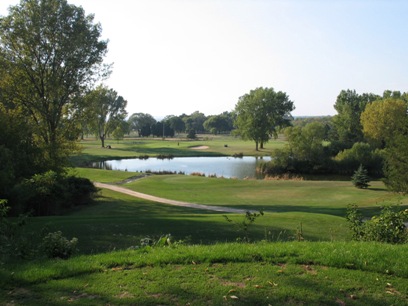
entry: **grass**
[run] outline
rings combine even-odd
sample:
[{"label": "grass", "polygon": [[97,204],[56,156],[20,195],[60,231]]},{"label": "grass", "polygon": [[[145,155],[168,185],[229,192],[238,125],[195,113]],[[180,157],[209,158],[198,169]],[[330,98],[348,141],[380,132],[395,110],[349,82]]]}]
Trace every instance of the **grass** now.
[{"label": "grass", "polygon": [[[165,205],[102,189],[95,203],[62,216],[38,217],[30,219],[26,231],[39,234],[45,226],[49,232],[61,230],[66,238],[79,237],[79,255],[67,260],[52,260],[41,258],[29,261],[18,260],[0,264],[0,305],[264,305],[408,305],[408,265],[404,264],[408,249],[408,245],[350,242],[351,234],[344,217],[347,205],[352,203],[361,206],[367,216],[378,211],[380,205],[391,203],[407,204],[407,198],[389,193],[381,182],[372,182],[369,190],[358,190],[348,181],[286,181],[240,180],[173,175],[151,176],[124,184],[127,180],[141,174],[131,172],[76,168],[68,171],[92,180],[107,183],[117,183],[134,190],[162,197],[210,205],[217,205],[267,211],[246,232],[254,244],[236,243],[236,239],[246,234],[242,229],[227,222],[222,214],[203,210]],[[216,137],[192,142],[177,140],[126,140],[122,142],[112,142],[113,150],[101,149],[98,141],[85,141],[83,154],[74,158],[77,164],[113,158],[174,153],[178,156],[203,155],[228,155],[239,152],[250,155],[253,143],[245,143],[231,138]],[[129,250],[130,246],[139,246],[141,238],[148,236],[155,238],[168,233],[191,244]],[[243,221],[243,215],[227,214],[237,224]],[[209,150],[195,151],[190,147],[208,144]],[[281,146],[277,141],[271,148]],[[266,149],[259,154],[268,154]]]},{"label": "grass", "polygon": [[[140,192],[171,199],[210,205],[217,205],[234,207],[238,208],[274,212],[300,212],[324,214],[345,217],[347,204],[355,204],[362,208],[367,216],[377,213],[382,205],[399,203],[403,205],[408,205],[408,197],[389,192],[381,181],[372,181],[369,189],[358,189],[353,186],[350,181],[279,181],[257,180],[244,180],[212,178],[178,175],[154,175],[122,185],[125,187]],[[77,175],[86,177],[94,181],[113,183],[138,175],[137,173],[118,171],[106,171],[95,169],[75,168]]]},{"label": "grass", "polygon": [[294,305],[405,305],[408,301],[408,265],[401,265],[401,259],[408,253],[408,246],[383,245],[371,243],[318,242],[310,243],[288,242],[284,243],[231,244],[219,244],[211,246],[183,246],[159,248],[152,248],[76,257],[69,260],[38,261],[12,265],[0,269],[0,304],[35,305],[39,304],[56,305],[108,305]]},{"label": "grass", "polygon": [[[203,135],[196,140],[189,140],[177,138],[167,138],[164,140],[156,138],[151,139],[139,138],[126,138],[120,141],[112,140],[107,140],[106,145],[110,144],[112,149],[101,148],[101,142],[93,139],[87,139],[79,143],[82,149],[81,153],[73,157],[72,161],[74,165],[81,166],[86,165],[92,162],[123,158],[133,158],[144,155],[152,156],[163,155],[171,155],[179,157],[200,156],[230,156],[234,154],[241,153],[247,156],[260,156],[269,155],[274,149],[283,147],[285,141],[281,138],[271,141],[265,145],[265,149],[255,150],[255,144],[250,141],[243,141],[238,138],[231,136],[207,135]],[[191,149],[198,146],[208,146],[208,149],[197,150]]]},{"label": "grass", "polygon": [[[128,248],[140,244],[140,240],[146,236],[155,237],[170,233],[177,239],[181,239],[196,244],[213,244],[217,242],[234,242],[238,238],[242,238],[246,233],[227,222],[223,214],[202,210],[172,206],[142,200],[104,189],[95,204],[63,216],[40,217],[32,218],[27,226],[29,231],[39,233],[45,225],[48,232],[60,230],[69,238],[75,237],[79,239],[79,248],[81,253],[90,254]],[[319,214],[292,212],[284,212],[280,213],[267,213],[262,217],[258,218],[248,231],[249,238],[253,240],[284,241],[297,239],[297,231],[301,224],[304,238],[311,241],[319,241],[346,240],[350,238],[351,234],[343,217]],[[244,217],[238,214],[229,214],[229,218],[240,223]]]}]

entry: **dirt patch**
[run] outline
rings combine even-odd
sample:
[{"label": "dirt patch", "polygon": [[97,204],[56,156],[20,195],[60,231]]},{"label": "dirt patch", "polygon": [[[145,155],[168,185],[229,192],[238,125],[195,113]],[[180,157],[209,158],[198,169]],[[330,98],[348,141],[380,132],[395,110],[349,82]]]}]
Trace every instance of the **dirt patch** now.
[{"label": "dirt patch", "polygon": [[207,146],[192,146],[194,147],[190,147],[190,149],[197,150],[202,150],[210,148]]}]

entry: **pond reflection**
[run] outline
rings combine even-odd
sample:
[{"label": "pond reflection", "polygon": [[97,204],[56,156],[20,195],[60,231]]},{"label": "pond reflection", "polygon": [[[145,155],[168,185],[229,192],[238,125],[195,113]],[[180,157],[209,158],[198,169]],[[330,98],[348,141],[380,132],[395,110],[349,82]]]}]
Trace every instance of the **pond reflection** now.
[{"label": "pond reflection", "polygon": [[135,172],[164,172],[183,173],[188,175],[194,173],[200,173],[206,176],[214,175],[218,177],[233,178],[259,178],[256,172],[257,163],[261,161],[270,161],[271,157],[261,157],[245,156],[241,158],[227,157],[178,157],[171,159],[164,159],[150,158],[145,160],[136,158],[134,159],[110,160],[103,162],[93,163],[93,167],[102,169],[130,171]]}]

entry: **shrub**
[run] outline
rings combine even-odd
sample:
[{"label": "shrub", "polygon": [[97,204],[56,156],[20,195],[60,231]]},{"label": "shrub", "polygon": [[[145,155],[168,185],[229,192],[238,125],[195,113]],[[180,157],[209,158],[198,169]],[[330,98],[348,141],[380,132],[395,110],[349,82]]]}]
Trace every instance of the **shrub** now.
[{"label": "shrub", "polygon": [[346,149],[340,152],[335,156],[334,161],[336,165],[337,170],[336,171],[341,174],[352,174],[361,164],[372,175],[378,176],[382,175],[383,161],[382,151],[378,150],[373,150],[368,143],[356,142],[351,149]]},{"label": "shrub", "polygon": [[63,210],[71,208],[75,206],[87,204],[91,201],[93,196],[97,191],[96,187],[88,179],[71,176],[64,176],[53,171],[49,171],[44,173],[34,175],[32,178],[23,180],[20,184],[14,186],[11,199],[12,208],[15,215],[21,213],[31,212],[35,215],[40,216],[61,214]]},{"label": "shrub", "polygon": [[359,169],[355,171],[353,176],[352,177],[352,182],[354,186],[358,188],[363,189],[367,188],[370,185],[368,184],[370,180],[367,174],[367,170],[363,168],[363,167],[360,163]]},{"label": "shrub", "polygon": [[402,243],[408,243],[408,231],[404,223],[408,218],[408,209],[401,210],[391,206],[385,206],[379,216],[373,216],[370,220],[364,221],[362,216],[355,205],[351,205],[348,209],[346,218],[353,232],[353,237],[355,240],[368,241],[373,241],[397,244]]},{"label": "shrub", "polygon": [[42,248],[45,254],[49,258],[57,258],[66,259],[72,256],[76,251],[76,246],[78,242],[78,239],[74,237],[70,241],[62,235],[62,231],[56,231],[58,232],[48,233],[43,239]]}]

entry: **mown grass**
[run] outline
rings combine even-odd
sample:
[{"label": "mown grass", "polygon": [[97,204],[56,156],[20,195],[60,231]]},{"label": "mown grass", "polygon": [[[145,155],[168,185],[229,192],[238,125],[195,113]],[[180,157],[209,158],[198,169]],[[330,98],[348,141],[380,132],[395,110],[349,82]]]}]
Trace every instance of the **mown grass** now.
[{"label": "mown grass", "polygon": [[0,303],[18,305],[63,305],[67,304],[78,305],[271,305],[406,305],[408,301],[408,265],[401,265],[401,259],[405,257],[408,251],[408,245],[397,246],[372,243],[318,242],[287,242],[282,243],[232,244],[219,244],[211,246],[183,246],[160,248],[151,248],[75,257],[68,260],[42,260],[11,265],[0,268]]},{"label": "mown grass", "polygon": [[[141,239],[148,236],[157,238],[164,234],[171,234],[176,239],[186,240],[190,243],[209,244],[220,242],[233,242],[246,235],[243,230],[226,221],[224,214],[203,210],[166,205],[135,198],[108,190],[102,190],[100,195],[95,204],[63,216],[38,217],[30,219],[27,230],[40,233],[45,226],[48,232],[60,230],[69,238],[76,237],[80,240],[78,245],[80,252],[90,254],[128,248],[140,244]],[[319,214],[292,212],[283,212],[281,213],[267,213],[263,216],[258,218],[248,231],[249,238],[253,241],[265,240],[270,241],[292,241],[298,239],[298,231],[302,226],[303,238],[310,241],[318,241],[347,240],[352,236],[343,217]],[[244,216],[239,214],[227,214],[235,223],[244,221]]]},{"label": "mown grass", "polygon": [[[223,214],[197,209],[170,206],[135,198],[104,189],[94,203],[63,216],[39,217],[30,219],[27,230],[37,234],[45,225],[48,231],[62,230],[65,237],[79,237],[79,255],[68,260],[55,260],[13,261],[0,265],[0,305],[267,305],[408,305],[408,266],[405,259],[408,253],[408,245],[350,242],[351,234],[344,217],[347,205],[352,203],[364,208],[367,216],[378,211],[380,205],[391,203],[406,204],[408,199],[388,192],[381,182],[373,182],[369,190],[358,190],[346,181],[258,181],[167,175],[148,177],[124,184],[127,188],[162,197],[192,202],[266,211],[265,215],[258,218],[246,233],[226,221]],[[176,152],[183,154],[227,154],[227,150],[237,147],[237,151],[250,155],[249,144],[246,152],[242,141],[230,141],[227,148],[223,137],[194,142],[171,143],[159,140],[143,143],[131,143],[137,140],[127,140],[123,143],[112,143],[113,149],[100,149],[98,142],[86,141],[83,154],[75,162],[83,162],[145,154]],[[68,170],[95,181],[121,184],[140,173],[77,168]],[[132,246],[139,246],[141,238],[148,236],[155,237],[168,233],[190,244],[170,247],[127,250]],[[188,146],[207,145],[205,141],[211,142],[209,151],[194,151]],[[236,243],[236,238],[248,235],[253,244]],[[243,220],[243,215],[227,214],[238,224]],[[165,144],[170,146],[165,152]]]},{"label": "mown grass", "polygon": [[[219,205],[254,210],[261,210],[271,212],[299,212],[324,214],[345,217],[348,204],[356,204],[362,209],[367,217],[379,211],[381,206],[392,204],[408,205],[408,197],[388,191],[381,181],[372,181],[368,189],[356,189],[350,181],[282,181],[222,179],[179,175],[154,175],[128,183],[122,186],[136,191],[170,199],[210,205]],[[140,174],[120,171],[107,171],[95,169],[76,168],[74,171],[80,176],[86,177],[94,181],[110,183],[119,182]]]},{"label": "mown grass", "polygon": [[[283,147],[285,141],[282,139],[272,140],[265,145],[265,149],[255,150],[255,144],[250,141],[243,141],[239,138],[228,136],[202,135],[196,141],[177,138],[156,139],[144,138],[126,138],[120,141],[112,140],[107,140],[106,145],[110,144],[113,149],[101,148],[101,142],[93,139],[86,139],[80,143],[81,153],[72,157],[72,164],[82,166],[91,162],[123,158],[132,158],[144,155],[152,156],[163,155],[171,155],[179,157],[200,156],[230,156],[234,154],[241,153],[247,156],[260,156],[269,155],[274,149]],[[192,148],[200,146],[207,146],[207,149],[196,150]]]}]

